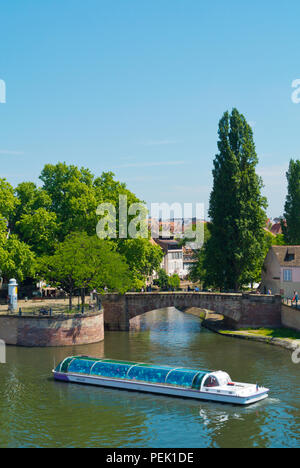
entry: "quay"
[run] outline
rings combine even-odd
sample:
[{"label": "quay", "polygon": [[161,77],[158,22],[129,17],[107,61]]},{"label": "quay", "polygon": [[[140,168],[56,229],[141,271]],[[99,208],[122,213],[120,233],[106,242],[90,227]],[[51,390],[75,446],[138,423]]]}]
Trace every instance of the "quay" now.
[{"label": "quay", "polygon": [[[67,313],[52,313],[40,314],[36,312],[30,313],[30,304],[20,304],[22,313],[9,313],[0,305],[0,338],[8,344],[23,346],[69,346],[101,342],[104,338],[104,331],[129,331],[131,320],[147,312],[170,307],[174,307],[183,312],[193,310],[213,312],[218,317],[222,316],[222,325],[224,329],[235,331],[241,336],[240,330],[265,328],[278,329],[283,327],[300,331],[300,311],[282,302],[281,296],[229,293],[188,292],[156,292],[98,295],[99,310],[86,310],[80,311],[80,306],[74,305],[73,311],[67,311],[67,302],[62,300],[60,306]],[[35,310],[47,306],[43,303],[35,303]],[[54,301],[48,301],[52,306]],[[206,321],[207,326],[211,324]]]}]

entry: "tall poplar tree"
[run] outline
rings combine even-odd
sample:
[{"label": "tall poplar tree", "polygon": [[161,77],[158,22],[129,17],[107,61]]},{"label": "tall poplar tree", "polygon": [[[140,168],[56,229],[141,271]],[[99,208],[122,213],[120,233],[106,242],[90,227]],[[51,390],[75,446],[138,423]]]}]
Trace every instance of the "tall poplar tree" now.
[{"label": "tall poplar tree", "polygon": [[218,146],[219,152],[214,159],[213,180],[213,189],[210,197],[209,214],[211,221],[209,227],[211,236],[205,244],[204,259],[204,265],[206,272],[205,284],[226,290],[238,290],[243,286],[257,280],[260,273],[264,255],[266,216],[265,211],[267,204],[266,200],[261,194],[262,180],[256,173],[256,166],[258,162],[252,131],[244,116],[234,108],[230,116],[226,111],[219,123],[219,137]]},{"label": "tall poplar tree", "polygon": [[288,193],[286,198],[285,207],[285,211],[284,215],[286,222],[282,221],[282,227],[285,243],[292,245],[300,245],[300,161],[291,159],[288,172],[286,174],[288,185]]}]

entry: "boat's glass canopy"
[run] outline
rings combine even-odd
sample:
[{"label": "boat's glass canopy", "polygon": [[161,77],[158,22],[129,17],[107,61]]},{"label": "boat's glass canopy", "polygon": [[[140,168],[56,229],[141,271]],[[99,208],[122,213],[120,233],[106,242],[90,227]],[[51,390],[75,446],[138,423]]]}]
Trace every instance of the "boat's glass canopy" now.
[{"label": "boat's glass canopy", "polygon": [[212,371],[186,368],[179,368],[168,366],[156,365],[132,362],[106,359],[99,359],[82,356],[68,357],[57,366],[56,372],[73,373],[111,378],[123,379],[140,381],[150,383],[156,383],[189,388],[200,389],[203,379]]}]

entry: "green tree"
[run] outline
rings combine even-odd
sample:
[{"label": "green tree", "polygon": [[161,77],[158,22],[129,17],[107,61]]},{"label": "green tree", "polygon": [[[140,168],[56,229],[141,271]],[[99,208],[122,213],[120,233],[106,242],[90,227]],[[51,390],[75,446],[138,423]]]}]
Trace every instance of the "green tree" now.
[{"label": "green tree", "polygon": [[[125,184],[115,180],[113,172],[104,172],[101,176],[96,178],[93,184],[98,205],[103,202],[112,204],[115,208],[116,220],[116,238],[121,240],[116,241],[121,244],[124,237],[129,236],[128,228],[131,222],[136,216],[128,213],[130,207],[136,204],[144,205],[142,201],[137,198],[135,194],[130,191]],[[126,199],[127,209],[126,220],[119,218],[120,202],[120,198],[121,196]],[[148,212],[145,206],[144,207],[142,215]],[[122,226],[122,235],[120,235],[120,223]]]},{"label": "green tree", "polygon": [[97,222],[96,215],[97,202],[93,185],[94,175],[87,169],[83,168],[79,169],[75,166],[71,165],[69,166],[65,163],[59,163],[55,165],[47,164],[42,171],[40,178],[43,183],[43,190],[47,193],[51,200],[50,210],[56,214],[57,220],[60,227],[59,232],[59,240],[63,241],[68,234],[74,231],[82,231],[94,234]]},{"label": "green tree", "polygon": [[[94,234],[99,220],[96,214],[96,210],[99,204],[104,203],[110,203],[115,207],[116,211],[117,219],[119,214],[119,195],[126,195],[129,206],[134,203],[140,202],[138,198],[131,192],[127,189],[126,184],[116,181],[112,172],[104,172],[101,176],[96,178],[88,169],[78,167],[64,163],[57,163],[56,165],[46,164],[39,178],[43,181],[43,191],[51,198],[51,204],[48,211],[55,212],[59,226],[59,241],[63,241],[66,236],[72,232],[78,231],[86,232],[90,235]],[[129,216],[128,223],[133,218]]]},{"label": "green tree", "polygon": [[51,254],[53,252],[56,240],[58,236],[59,229],[59,225],[57,222],[57,218],[55,213],[47,211],[45,208],[39,208],[31,214],[22,214],[20,220],[16,222],[16,230],[19,234],[22,240],[27,243],[34,252],[39,255]]},{"label": "green tree", "polygon": [[272,245],[285,245],[285,242],[283,234],[274,235],[271,233],[267,231],[265,231],[265,253],[266,255],[268,251]]},{"label": "green tree", "polygon": [[7,221],[3,216],[2,218],[0,213],[0,248],[4,245],[9,235],[8,225]]},{"label": "green tree", "polygon": [[114,179],[115,175],[111,172],[103,172],[100,177],[95,178],[93,185],[96,191],[96,197],[98,202],[100,203],[103,201],[107,202],[111,202],[117,209],[119,205],[119,195],[126,195],[128,200],[128,205],[141,201],[127,188],[126,183],[122,183]]},{"label": "green tree", "polygon": [[11,229],[12,225],[12,221],[14,213],[18,206],[19,202],[15,196],[13,187],[4,178],[0,178],[0,219],[5,221],[7,228]]},{"label": "green tree", "polygon": [[286,174],[288,185],[288,193],[286,199],[284,216],[286,222],[282,221],[282,229],[284,237],[285,243],[291,245],[300,245],[300,161],[291,159],[289,166],[288,172]]},{"label": "green tree", "polygon": [[19,283],[24,281],[25,279],[34,277],[36,272],[36,261],[34,253],[32,252],[27,244],[19,240],[17,236],[13,234],[0,246],[0,256],[1,274],[7,281],[11,278],[16,278]]},{"label": "green tree", "polygon": [[189,277],[191,281],[196,282],[200,281],[204,285],[206,278],[206,273],[204,261],[205,261],[205,257],[204,253],[206,248],[206,245],[210,237],[209,223],[204,223],[204,242],[203,246],[199,249],[195,251],[193,257],[195,261],[191,266],[189,272]]},{"label": "green tree", "polygon": [[180,278],[177,273],[170,276],[168,276],[168,275],[164,269],[160,268],[158,271],[158,277],[155,281],[155,283],[159,286],[161,290],[166,291],[171,289],[174,290],[178,290],[180,287]]},{"label": "green tree", "polygon": [[160,268],[158,271],[158,277],[156,281],[157,285],[159,286],[161,290],[168,290],[169,286],[169,277],[166,272],[165,270]]},{"label": "green tree", "polygon": [[173,290],[179,290],[180,286],[180,278],[178,274],[174,274],[170,276],[168,280],[169,287]]},{"label": "green tree", "polygon": [[205,283],[221,289],[230,290],[238,290],[244,285],[256,280],[264,258],[264,230],[266,223],[266,216],[265,211],[267,204],[266,199],[261,195],[262,181],[255,171],[258,160],[253,139],[253,132],[246,119],[234,108],[230,116],[226,111],[219,123],[219,137],[218,146],[219,152],[214,160],[213,179],[213,189],[210,197],[209,214],[211,221],[209,225],[210,237],[205,245],[204,256],[204,264],[206,272]]},{"label": "green tree", "polygon": [[18,219],[24,214],[30,214],[35,211],[41,208],[48,209],[46,210],[50,211],[52,202],[50,195],[46,191],[41,188],[38,188],[35,183],[31,182],[22,182],[17,186],[15,190],[16,196],[18,200],[18,204],[16,212],[16,218]]},{"label": "green tree", "polygon": [[195,283],[199,281],[207,286],[206,281],[207,275],[205,267],[205,254],[206,246],[210,237],[209,223],[204,223],[204,243],[202,247],[194,252],[194,258],[195,262],[191,265],[188,277]]},{"label": "green tree", "polygon": [[[128,266],[120,254],[115,251],[115,245],[111,242],[98,239],[95,235],[91,236],[81,232],[82,233],[72,233],[66,237],[65,241],[57,245],[54,255],[45,257],[40,261],[39,268],[40,277],[44,279],[51,284],[61,288],[68,293],[69,297],[70,309],[72,306],[72,300],[75,290],[79,289],[83,290],[86,288],[91,289],[96,288],[99,292],[103,291],[105,287],[109,290],[123,293],[129,290],[132,286],[132,280],[131,273]],[[82,294],[82,299],[84,302],[84,297]]]},{"label": "green tree", "polygon": [[55,213],[51,211],[51,198],[48,193],[31,182],[23,182],[16,187],[15,191],[18,202],[13,217],[13,232],[17,234],[21,241],[27,243],[34,252],[39,255],[43,255],[53,253],[54,246],[59,230],[59,225],[57,222],[57,217]]},{"label": "green tree", "polygon": [[130,269],[135,282],[134,287],[138,289],[144,285],[146,278],[150,276],[159,269],[163,256],[163,250],[157,245],[153,245],[148,239],[140,238],[134,239],[125,239],[118,242],[117,250],[125,257]]},{"label": "green tree", "polygon": [[4,179],[0,179],[0,272],[1,276],[8,280],[13,277],[17,279],[19,283],[23,281],[28,277],[33,277],[35,273],[35,257],[29,246],[20,240],[17,235],[13,233],[14,219],[15,213],[21,203],[15,195],[13,187]]}]

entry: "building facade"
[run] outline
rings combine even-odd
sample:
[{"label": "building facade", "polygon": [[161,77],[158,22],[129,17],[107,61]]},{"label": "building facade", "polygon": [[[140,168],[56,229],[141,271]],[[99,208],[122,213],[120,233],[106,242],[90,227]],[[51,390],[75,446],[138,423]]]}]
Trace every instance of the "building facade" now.
[{"label": "building facade", "polygon": [[294,297],[294,293],[296,290],[300,294],[300,246],[272,246],[267,254],[262,271],[262,281],[260,289],[263,294],[271,290],[272,294],[280,294],[285,297],[290,298]]},{"label": "building facade", "polygon": [[171,238],[169,239],[155,239],[155,243],[159,245],[162,249],[164,253],[163,259],[161,264],[161,268],[165,270],[168,275],[170,276],[174,274],[178,274],[180,278],[184,278],[183,257],[183,249],[177,241]]}]

